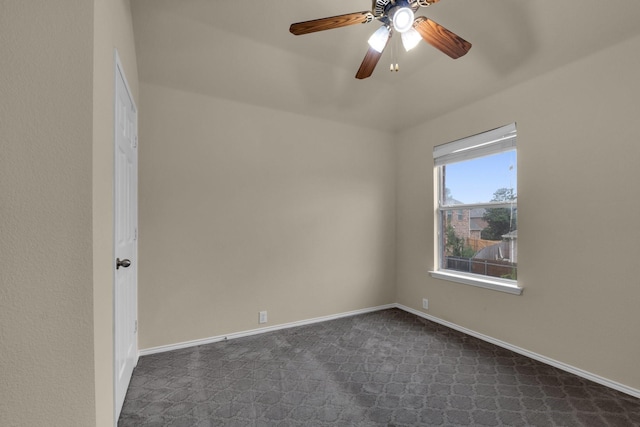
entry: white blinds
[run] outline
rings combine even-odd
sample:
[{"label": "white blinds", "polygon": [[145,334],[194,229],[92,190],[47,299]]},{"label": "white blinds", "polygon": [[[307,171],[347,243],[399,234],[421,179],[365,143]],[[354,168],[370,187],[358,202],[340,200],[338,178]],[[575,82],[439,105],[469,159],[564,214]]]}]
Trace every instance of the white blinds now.
[{"label": "white blinds", "polygon": [[495,129],[434,147],[433,152],[434,160],[436,166],[453,163],[507,151],[512,148],[516,148],[516,124],[513,123],[508,125]]}]

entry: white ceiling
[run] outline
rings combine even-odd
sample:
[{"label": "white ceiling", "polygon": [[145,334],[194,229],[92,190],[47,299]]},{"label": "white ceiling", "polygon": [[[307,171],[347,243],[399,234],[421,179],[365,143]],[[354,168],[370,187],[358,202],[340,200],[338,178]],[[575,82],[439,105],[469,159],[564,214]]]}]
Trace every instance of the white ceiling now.
[{"label": "white ceiling", "polygon": [[399,44],[396,50],[401,71],[389,73],[390,47],[386,50],[373,76],[365,80],[356,80],[354,76],[368,48],[367,39],[380,25],[375,22],[294,37],[288,30],[290,23],[371,9],[371,0],[228,0],[132,0],[139,77],[141,81],[246,103],[392,131],[404,126],[420,123],[636,35],[640,34],[640,0],[443,0],[428,8],[421,8],[417,14],[427,16],[472,43],[473,47],[466,56],[454,61],[424,42],[407,54]]}]

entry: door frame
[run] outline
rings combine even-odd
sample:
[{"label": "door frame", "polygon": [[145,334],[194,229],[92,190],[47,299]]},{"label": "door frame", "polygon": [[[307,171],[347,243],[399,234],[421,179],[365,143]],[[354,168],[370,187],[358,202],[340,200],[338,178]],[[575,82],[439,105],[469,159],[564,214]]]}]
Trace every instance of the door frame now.
[{"label": "door frame", "polygon": [[[117,96],[118,78],[121,76],[126,90],[135,111],[136,121],[136,148],[137,144],[138,126],[137,127],[138,118],[138,108],[127,80],[122,63],[118,54],[118,50],[114,47],[114,57],[113,116],[113,176],[112,183],[113,205],[113,234],[112,238],[113,246],[113,253],[110,261],[113,269],[112,292],[112,313],[113,347],[112,358],[113,380],[113,400],[114,426],[117,425],[119,415],[122,408],[118,403],[118,391],[119,387],[116,351],[117,349],[117,338],[116,317],[118,314],[116,310],[116,291],[117,279],[115,265],[115,261],[118,256],[117,251],[116,220],[117,222],[116,204],[117,192],[116,179],[116,163],[118,122],[117,113]],[[136,190],[136,208],[135,225],[134,223],[136,237],[135,242],[135,251],[136,273],[134,277],[135,285],[135,309],[136,329],[134,353],[135,357],[134,366],[136,366],[139,358],[139,352],[137,340],[138,298],[137,264],[138,260],[138,217],[137,213],[138,197],[138,193]],[[135,172],[136,176],[135,181],[137,186],[138,165],[136,160]]]}]

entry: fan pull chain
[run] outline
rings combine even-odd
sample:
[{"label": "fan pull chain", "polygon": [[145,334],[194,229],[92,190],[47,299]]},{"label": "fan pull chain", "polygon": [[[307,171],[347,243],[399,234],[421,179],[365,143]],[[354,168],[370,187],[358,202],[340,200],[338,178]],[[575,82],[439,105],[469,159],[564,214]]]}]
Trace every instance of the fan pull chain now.
[{"label": "fan pull chain", "polygon": [[393,71],[393,37],[391,37],[390,44],[390,54],[391,58],[390,71]]},{"label": "fan pull chain", "polygon": [[392,39],[391,42],[391,57],[390,72],[396,71],[397,73],[399,70],[399,65],[397,61],[395,45],[397,44],[397,41]]}]

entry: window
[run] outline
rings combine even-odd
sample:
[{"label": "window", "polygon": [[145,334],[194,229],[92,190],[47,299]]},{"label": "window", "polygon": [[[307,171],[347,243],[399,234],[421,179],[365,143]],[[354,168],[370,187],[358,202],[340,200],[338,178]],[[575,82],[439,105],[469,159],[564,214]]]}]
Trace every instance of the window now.
[{"label": "window", "polygon": [[434,162],[437,174],[437,250],[436,269],[430,273],[434,277],[517,294],[522,293],[522,288],[518,286],[517,275],[518,254],[517,249],[517,172],[516,123],[439,146],[434,147]]}]

